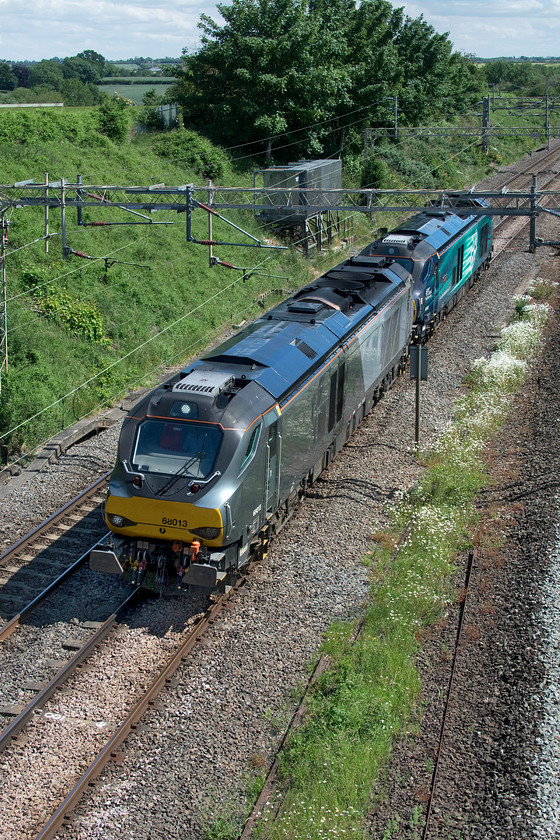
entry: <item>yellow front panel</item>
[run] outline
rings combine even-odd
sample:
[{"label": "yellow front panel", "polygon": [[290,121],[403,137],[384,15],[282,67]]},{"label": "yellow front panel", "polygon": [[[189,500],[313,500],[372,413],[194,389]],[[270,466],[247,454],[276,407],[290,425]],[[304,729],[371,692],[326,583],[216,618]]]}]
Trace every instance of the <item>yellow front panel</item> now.
[{"label": "yellow front panel", "polygon": [[138,497],[120,497],[109,494],[106,504],[106,514],[118,514],[138,524],[131,526],[118,528],[106,522],[115,533],[136,539],[172,540],[180,540],[187,542],[200,538],[190,532],[191,528],[211,527],[220,529],[220,535],[214,540],[201,540],[205,545],[219,547],[222,543],[222,518],[219,510],[199,507],[190,503]]}]

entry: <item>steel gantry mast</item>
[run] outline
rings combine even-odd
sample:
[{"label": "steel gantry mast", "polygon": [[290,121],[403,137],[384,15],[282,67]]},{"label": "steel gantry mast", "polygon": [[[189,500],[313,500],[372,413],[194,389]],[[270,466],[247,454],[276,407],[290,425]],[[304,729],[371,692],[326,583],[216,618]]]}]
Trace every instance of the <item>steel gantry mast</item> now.
[{"label": "steel gantry mast", "polygon": [[[371,213],[375,211],[394,212],[414,211],[427,205],[450,206],[450,197],[457,215],[529,215],[529,208],[522,205],[530,200],[531,190],[514,191],[426,189],[375,189],[333,190],[321,189],[321,193],[328,196],[328,203],[314,204],[301,198],[306,191],[300,188],[244,188],[188,185],[176,186],[157,185],[152,186],[88,185],[63,179],[55,182],[45,183],[22,182],[11,185],[0,185],[0,213],[9,208],[36,207],[65,210],[91,207],[152,213],[164,210],[187,214],[187,240],[192,241],[190,222],[194,209],[231,210],[247,210],[258,213],[274,207],[287,212],[305,206],[306,212],[323,212],[334,207],[339,211]],[[458,206],[456,199],[502,199],[499,207]],[[546,196],[560,197],[560,190],[543,190],[538,193],[539,198]],[[149,217],[143,216],[142,224],[158,224]],[[272,198],[277,194],[283,195],[286,203],[282,204]],[[317,189],[307,191],[316,198]]]}]

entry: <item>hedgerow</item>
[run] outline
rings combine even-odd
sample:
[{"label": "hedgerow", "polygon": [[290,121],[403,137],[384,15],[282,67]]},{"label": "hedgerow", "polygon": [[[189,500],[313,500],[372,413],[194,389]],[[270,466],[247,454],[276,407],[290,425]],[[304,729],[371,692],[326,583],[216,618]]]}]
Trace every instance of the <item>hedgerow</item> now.
[{"label": "hedgerow", "polygon": [[42,142],[57,140],[67,140],[80,145],[89,145],[96,140],[97,133],[93,110],[73,113],[63,109],[46,109],[39,108],[30,110],[0,110],[0,142],[7,142],[29,146]]}]

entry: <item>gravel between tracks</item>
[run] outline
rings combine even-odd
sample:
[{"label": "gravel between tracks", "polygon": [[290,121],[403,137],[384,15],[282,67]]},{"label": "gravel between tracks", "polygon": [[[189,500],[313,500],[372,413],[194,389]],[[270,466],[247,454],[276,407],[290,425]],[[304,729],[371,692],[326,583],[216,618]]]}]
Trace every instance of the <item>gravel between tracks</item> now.
[{"label": "gravel between tracks", "polygon": [[[107,767],[96,789],[86,795],[74,821],[58,835],[65,840],[199,838],[217,813],[237,819],[245,812],[247,783],[272,755],[291,706],[289,691],[307,678],[307,666],[331,621],[358,614],[367,592],[367,571],[360,561],[369,546],[368,533],[383,524],[383,507],[395,492],[417,480],[421,471],[413,456],[414,390],[404,376],[396,383],[317,484],[227,613],[217,621],[205,642],[180,671],[176,686],[163,695],[158,708],[147,713],[141,730],[127,741],[123,765]],[[512,296],[537,274],[551,277],[552,263],[542,251],[535,257],[518,251],[490,270],[443,324],[430,344],[430,381],[423,387],[422,440],[433,440],[448,423],[471,359],[490,353],[498,329],[513,311]],[[457,809],[463,836],[490,837],[496,814],[491,810],[507,777],[505,761],[497,758],[505,733],[512,766],[527,766],[525,738],[531,737],[530,755],[539,756],[538,739],[549,739],[551,728],[537,732],[533,724],[543,709],[536,682],[529,686],[521,678],[528,659],[541,679],[550,659],[534,656],[537,640],[532,640],[527,654],[527,633],[532,633],[533,618],[528,626],[522,619],[536,615],[537,602],[514,587],[512,604],[506,584],[498,608],[514,616],[515,640],[510,647],[504,634],[494,653],[510,674],[510,657],[514,664],[514,685],[522,685],[508,696],[523,712],[518,718],[533,727],[504,724],[500,703],[485,703],[485,683],[473,681],[480,716],[469,723],[481,733],[478,754],[495,756],[484,771],[485,806],[473,825],[459,802]],[[6,542],[29,530],[29,511],[38,516],[42,498],[52,505],[54,488],[68,487],[85,470],[88,484],[114,458],[115,429],[73,449],[69,455],[25,487],[0,500],[0,514]],[[444,628],[425,653],[425,673],[437,689],[435,662],[445,636]],[[395,752],[396,776],[409,765],[420,738],[411,745],[406,741]],[[395,792],[391,813],[406,815],[412,800]],[[476,802],[477,781],[468,775],[455,782],[456,787],[474,791],[468,802]],[[536,767],[523,792],[527,802],[540,777]],[[516,808],[506,795],[499,809],[513,821]],[[522,549],[533,523],[520,521]],[[513,822],[507,837],[528,837]],[[546,791],[544,776],[541,797],[552,806],[554,793]],[[522,830],[528,832],[532,819],[525,814]],[[549,708],[554,713],[552,681]],[[467,774],[481,769],[464,765]],[[422,801],[422,790],[417,790],[415,802]],[[513,456],[520,460],[512,437]],[[538,578],[542,566],[534,566]]]}]

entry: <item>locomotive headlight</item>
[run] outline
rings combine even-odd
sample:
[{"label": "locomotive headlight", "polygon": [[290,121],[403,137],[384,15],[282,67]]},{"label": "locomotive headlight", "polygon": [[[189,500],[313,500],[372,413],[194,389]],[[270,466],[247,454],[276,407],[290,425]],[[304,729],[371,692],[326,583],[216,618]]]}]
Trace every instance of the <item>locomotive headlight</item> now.
[{"label": "locomotive headlight", "polygon": [[110,524],[118,528],[129,526],[133,526],[137,524],[136,523],[121,515],[112,513],[107,515],[107,518]]},{"label": "locomotive headlight", "polygon": [[206,539],[214,539],[218,537],[220,533],[220,529],[213,527],[200,527],[202,528],[191,529],[191,532],[197,536]]}]

